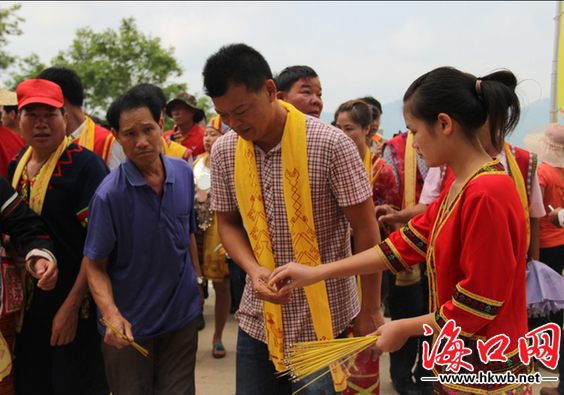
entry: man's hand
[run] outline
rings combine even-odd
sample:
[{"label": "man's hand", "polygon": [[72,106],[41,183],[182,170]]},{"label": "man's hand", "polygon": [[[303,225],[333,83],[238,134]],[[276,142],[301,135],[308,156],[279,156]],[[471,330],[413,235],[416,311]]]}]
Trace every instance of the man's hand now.
[{"label": "man's hand", "polygon": [[74,340],[76,333],[78,321],[78,311],[70,306],[65,302],[59,309],[54,318],[52,324],[52,332],[50,344],[52,346],[59,346],[71,343]]},{"label": "man's hand", "polygon": [[291,291],[283,293],[276,294],[272,292],[269,288],[260,281],[261,280],[268,283],[270,279],[272,272],[268,269],[260,266],[256,266],[253,271],[249,273],[252,283],[253,289],[256,298],[262,300],[267,301],[271,303],[278,304],[282,305],[291,302]]},{"label": "man's hand", "polygon": [[377,220],[381,223],[385,223],[389,225],[394,225],[402,223],[402,218],[399,211],[395,210],[390,206],[385,204],[381,205],[375,207],[375,213]]},{"label": "man's hand", "polygon": [[53,262],[43,258],[38,258],[34,264],[35,272],[39,280],[37,284],[38,287],[45,291],[52,290],[55,286],[57,281],[58,275],[58,271],[57,264]]},{"label": "man's hand", "polygon": [[[377,311],[370,312],[362,309],[361,311],[354,320],[353,332],[355,337],[365,336],[374,332],[386,322],[379,308]],[[373,362],[383,353],[379,350],[370,348],[364,351],[364,362],[368,362],[371,357]]]},{"label": "man's hand", "polygon": [[130,345],[134,340],[131,329],[131,324],[124,318],[119,314],[109,317],[104,317],[106,321],[107,321],[117,329],[121,333],[125,334],[126,339],[119,335],[109,328],[106,328],[106,334],[105,332],[104,342],[109,345],[115,346],[116,348],[121,349]]},{"label": "man's hand", "polygon": [[559,207],[555,209],[548,213],[549,220],[556,226],[560,228],[562,228],[562,225],[560,224],[559,217],[559,212],[563,209]]}]

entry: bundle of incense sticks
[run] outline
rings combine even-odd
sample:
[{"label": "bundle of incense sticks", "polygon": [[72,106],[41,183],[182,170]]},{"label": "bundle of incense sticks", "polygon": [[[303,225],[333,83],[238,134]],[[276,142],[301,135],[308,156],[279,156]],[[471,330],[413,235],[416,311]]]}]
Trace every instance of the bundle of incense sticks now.
[{"label": "bundle of incense sticks", "polygon": [[[138,350],[142,355],[146,357],[154,363],[155,365],[160,366],[160,358],[134,342],[132,342],[132,346]],[[122,338],[127,340],[127,336],[123,333],[121,332],[111,324],[109,322],[102,318],[100,322],[117,334]]]},{"label": "bundle of incense sticks", "polygon": [[378,339],[378,336],[367,336],[363,337],[354,337],[319,341],[296,343],[290,350],[291,356],[283,361],[289,368],[281,374],[292,374],[294,383],[325,368],[329,368],[334,363],[345,362],[352,358],[369,347],[375,344]]}]

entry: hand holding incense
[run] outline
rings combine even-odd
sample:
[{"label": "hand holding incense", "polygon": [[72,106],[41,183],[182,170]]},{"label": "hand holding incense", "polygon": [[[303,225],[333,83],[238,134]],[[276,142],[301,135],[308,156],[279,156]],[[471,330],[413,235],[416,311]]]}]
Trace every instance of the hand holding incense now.
[{"label": "hand holding incense", "polygon": [[[160,366],[160,358],[134,342],[132,342],[132,346],[138,350],[141,354],[151,360],[155,365]],[[99,321],[112,331],[117,334],[124,339],[127,340],[127,336],[116,328],[109,322],[102,318]]]}]

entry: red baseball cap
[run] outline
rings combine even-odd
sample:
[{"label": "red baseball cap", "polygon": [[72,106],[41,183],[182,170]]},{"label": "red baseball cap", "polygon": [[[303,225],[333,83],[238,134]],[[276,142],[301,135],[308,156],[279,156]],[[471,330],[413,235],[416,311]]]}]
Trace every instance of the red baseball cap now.
[{"label": "red baseball cap", "polygon": [[29,104],[36,103],[42,103],[56,108],[60,108],[64,106],[64,98],[60,86],[53,82],[42,79],[30,79],[19,84],[16,91],[18,102],[18,110]]}]

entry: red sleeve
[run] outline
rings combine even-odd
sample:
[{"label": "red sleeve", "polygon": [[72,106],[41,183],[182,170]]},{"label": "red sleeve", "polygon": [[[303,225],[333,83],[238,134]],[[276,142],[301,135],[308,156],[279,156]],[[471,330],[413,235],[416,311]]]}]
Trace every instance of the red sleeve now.
[{"label": "red sleeve", "polygon": [[437,213],[439,206],[438,202],[443,200],[439,198],[427,208],[426,212],[415,217],[404,227],[394,232],[385,240],[375,247],[380,256],[391,272],[395,274],[409,267],[420,263],[426,259],[427,245],[427,241]]}]

